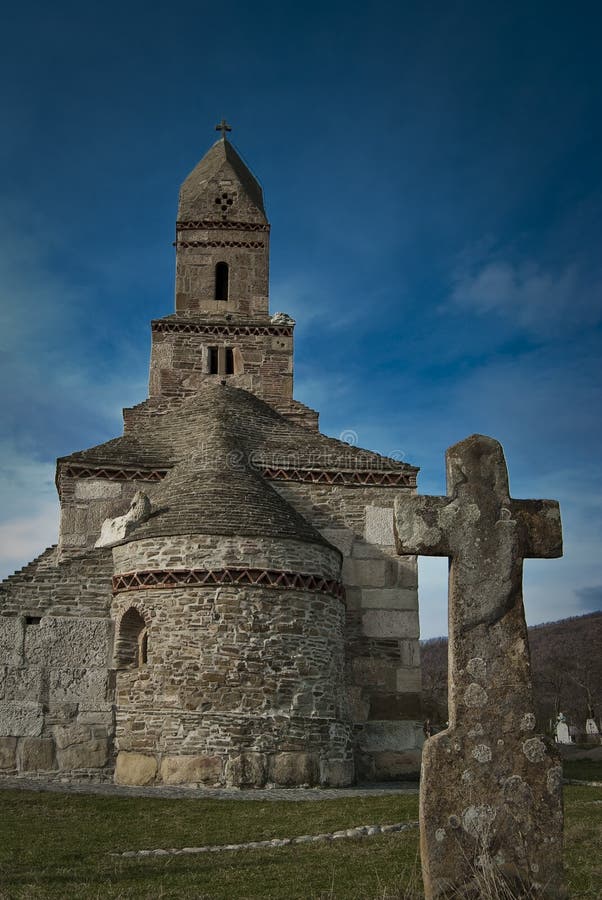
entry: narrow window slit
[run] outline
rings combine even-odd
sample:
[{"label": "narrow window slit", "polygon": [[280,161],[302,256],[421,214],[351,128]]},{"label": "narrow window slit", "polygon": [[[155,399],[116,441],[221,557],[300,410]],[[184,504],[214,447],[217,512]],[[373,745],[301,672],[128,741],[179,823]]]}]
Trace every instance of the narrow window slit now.
[{"label": "narrow window slit", "polygon": [[227,263],[223,262],[217,262],[215,269],[215,301],[228,301],[229,283],[229,268]]}]

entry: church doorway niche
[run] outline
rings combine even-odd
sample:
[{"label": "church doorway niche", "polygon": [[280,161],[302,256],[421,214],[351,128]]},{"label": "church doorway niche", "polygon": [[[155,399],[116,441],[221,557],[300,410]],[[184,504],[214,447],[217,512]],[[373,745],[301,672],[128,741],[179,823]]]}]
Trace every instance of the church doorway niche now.
[{"label": "church doorway niche", "polygon": [[144,619],[137,608],[131,607],[123,615],[119,624],[115,648],[115,667],[119,669],[128,668],[138,668],[147,663],[148,655],[148,628]]},{"label": "church doorway niche", "polygon": [[229,285],[229,268],[227,262],[217,262],[215,269],[215,301],[228,301]]}]

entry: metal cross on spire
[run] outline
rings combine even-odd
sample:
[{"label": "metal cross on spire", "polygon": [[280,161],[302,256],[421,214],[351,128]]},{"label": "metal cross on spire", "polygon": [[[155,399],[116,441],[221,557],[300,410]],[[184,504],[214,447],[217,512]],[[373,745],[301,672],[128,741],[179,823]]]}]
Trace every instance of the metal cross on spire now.
[{"label": "metal cross on spire", "polygon": [[220,131],[222,139],[226,140],[227,132],[231,132],[232,130],[231,126],[230,126],[223,117],[221,121],[215,128],[216,131]]}]

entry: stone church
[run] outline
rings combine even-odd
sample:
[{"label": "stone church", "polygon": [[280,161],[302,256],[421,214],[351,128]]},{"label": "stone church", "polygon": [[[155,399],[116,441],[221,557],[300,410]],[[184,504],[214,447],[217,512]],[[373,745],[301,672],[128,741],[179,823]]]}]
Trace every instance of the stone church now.
[{"label": "stone church", "polygon": [[221,135],[181,186],[176,226],[175,312],[152,322],[149,399],[124,411],[123,436],[57,460],[56,484],[61,506],[59,541],[0,585],[0,774],[58,780],[246,786],[318,784],[340,786],[359,780],[394,779],[418,770],[422,740],[416,559],[395,556],[392,505],[396,495],[415,491],[417,468],[321,435],[316,411],[293,399],[293,318],[269,309],[269,226],[261,187],[228,138],[224,122]]}]

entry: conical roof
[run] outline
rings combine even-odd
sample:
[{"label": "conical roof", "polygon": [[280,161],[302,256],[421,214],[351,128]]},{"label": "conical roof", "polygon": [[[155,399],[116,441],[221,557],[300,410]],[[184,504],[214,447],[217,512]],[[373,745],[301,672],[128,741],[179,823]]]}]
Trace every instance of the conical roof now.
[{"label": "conical roof", "polygon": [[224,405],[219,403],[209,410],[195,448],[171,470],[153,495],[153,516],[130,534],[128,540],[137,540],[152,537],[192,534],[289,538],[329,546],[319,532],[289,504],[280,495],[255,469],[252,455],[242,433],[228,415],[224,416]]},{"label": "conical roof", "polygon": [[213,145],[181,185],[177,221],[205,220],[221,216],[221,206],[215,202],[224,193],[230,194],[235,193],[234,202],[227,214],[235,219],[247,222],[267,223],[261,186],[232,144],[226,138],[222,138]]}]

